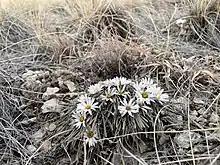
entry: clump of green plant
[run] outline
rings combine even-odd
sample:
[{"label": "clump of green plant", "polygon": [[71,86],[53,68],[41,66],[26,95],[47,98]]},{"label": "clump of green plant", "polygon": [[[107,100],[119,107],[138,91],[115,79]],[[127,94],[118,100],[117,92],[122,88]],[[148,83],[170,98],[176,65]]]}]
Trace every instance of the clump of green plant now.
[{"label": "clump of green plant", "polygon": [[78,103],[72,114],[73,119],[72,123],[78,135],[91,147],[95,147],[97,143],[101,142],[101,139],[115,136],[122,135],[139,131],[147,130],[151,127],[154,119],[156,115],[155,111],[155,107],[160,106],[169,99],[167,93],[163,93],[163,89],[153,82],[153,80],[149,78],[144,78],[139,81],[133,81],[129,79],[122,77],[115,77],[115,78],[108,80],[100,82],[89,87],[85,95],[79,96]]}]

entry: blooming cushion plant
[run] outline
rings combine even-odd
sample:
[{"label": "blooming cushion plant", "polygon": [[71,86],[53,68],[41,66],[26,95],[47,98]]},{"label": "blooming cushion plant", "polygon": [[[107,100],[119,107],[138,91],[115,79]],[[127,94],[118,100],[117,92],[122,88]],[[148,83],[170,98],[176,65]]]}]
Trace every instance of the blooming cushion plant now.
[{"label": "blooming cushion plant", "polygon": [[97,84],[91,85],[85,95],[80,96],[76,107],[73,111],[72,118],[73,116],[73,126],[84,136],[86,144],[87,142],[90,148],[91,147],[96,145],[98,138],[102,138],[116,136],[136,131],[140,131],[148,129],[156,115],[155,110],[155,105],[161,106],[165,102],[169,100],[168,94],[156,84],[149,78],[144,78],[139,81],[133,81],[129,79],[122,77],[117,77],[112,79],[98,82]]}]

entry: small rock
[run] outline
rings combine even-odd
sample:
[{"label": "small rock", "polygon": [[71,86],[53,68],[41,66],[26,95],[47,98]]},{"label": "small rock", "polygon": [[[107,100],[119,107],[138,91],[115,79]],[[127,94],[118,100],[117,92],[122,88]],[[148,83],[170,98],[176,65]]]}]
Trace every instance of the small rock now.
[{"label": "small rock", "polygon": [[59,91],[59,88],[55,87],[54,88],[48,87],[46,91],[43,95],[42,98],[45,99],[49,96],[53,95]]},{"label": "small rock", "polygon": [[216,123],[219,122],[219,116],[216,114],[212,113],[210,119],[209,119],[212,123]]},{"label": "small rock", "polygon": [[174,103],[175,107],[179,109],[182,109],[184,111],[188,109],[188,103],[187,99],[183,97],[179,97],[178,99],[174,99],[173,98],[172,103]]},{"label": "small rock", "polygon": [[198,112],[195,110],[190,114],[193,116],[198,116]]},{"label": "small rock", "polygon": [[162,145],[164,144],[169,140],[169,136],[165,134],[163,134],[159,140],[159,144]]},{"label": "small rock", "polygon": [[25,120],[22,121],[17,124],[19,124],[28,125],[34,122],[36,122],[37,118],[35,117]]},{"label": "small rock", "polygon": [[68,80],[63,83],[68,87],[68,88],[70,92],[74,92],[76,89],[75,83]]},{"label": "small rock", "polygon": [[193,152],[195,153],[199,153],[199,151],[200,151],[198,147],[197,146],[193,148]]},{"label": "small rock", "polygon": [[41,108],[42,108],[42,113],[55,112],[56,112],[60,113],[62,108],[61,104],[60,106],[59,104],[59,100],[55,98],[53,98],[45,102]]},{"label": "small rock", "polygon": [[45,135],[45,131],[41,129],[40,129],[32,135],[32,137],[37,143],[42,140],[43,136]]},{"label": "small rock", "polygon": [[197,104],[205,104],[205,102],[200,98],[194,98],[193,102]]},{"label": "small rock", "polygon": [[27,148],[31,153],[34,153],[36,151],[36,147],[32,145],[28,145]]},{"label": "small rock", "polygon": [[187,133],[184,133],[180,134],[174,137],[174,141],[180,146],[178,147],[185,148],[186,149],[190,147],[189,136],[189,134]]},{"label": "small rock", "polygon": [[60,77],[59,76],[58,81],[59,87],[62,88],[64,84],[64,82],[62,78]]},{"label": "small rock", "polygon": [[47,151],[51,150],[52,146],[51,141],[47,140],[43,142],[41,150],[46,151],[44,152],[49,152]]},{"label": "small rock", "polygon": [[33,81],[37,79],[37,77],[44,75],[46,72],[42,71],[35,71],[29,70],[21,76],[23,77],[21,78],[28,80],[32,80]]},{"label": "small rock", "polygon": [[208,120],[204,118],[200,118],[199,123],[201,124],[205,124],[207,121]]},{"label": "small rock", "polygon": [[182,123],[183,121],[183,116],[177,116],[177,120]]},{"label": "small rock", "polygon": [[35,74],[34,73],[32,70],[29,70],[21,76],[23,77],[21,78],[25,79]]},{"label": "small rock", "polygon": [[186,154],[184,153],[186,152],[182,149],[184,148],[179,148],[178,153],[182,155]]},{"label": "small rock", "polygon": [[181,26],[186,23],[186,19],[185,19],[179,18],[181,19],[176,20],[176,24],[179,26]]},{"label": "small rock", "polygon": [[56,125],[53,123],[50,124],[48,129],[50,130],[48,131],[54,131],[56,129]]},{"label": "small rock", "polygon": [[182,133],[177,135],[174,137],[174,141],[179,145],[179,147],[186,149],[190,147],[190,137],[188,136],[191,136],[191,141],[193,145],[199,141],[201,137],[199,134],[190,132],[191,133],[185,132],[187,133]]}]

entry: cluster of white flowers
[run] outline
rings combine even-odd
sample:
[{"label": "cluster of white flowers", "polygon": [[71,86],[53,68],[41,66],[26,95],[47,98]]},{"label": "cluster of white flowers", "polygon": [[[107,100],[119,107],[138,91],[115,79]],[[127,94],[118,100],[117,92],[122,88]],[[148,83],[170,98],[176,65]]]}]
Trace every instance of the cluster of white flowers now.
[{"label": "cluster of white flowers", "polygon": [[114,104],[114,111],[118,112],[123,117],[129,117],[134,118],[136,114],[138,114],[142,109],[146,114],[151,108],[151,104],[155,103],[160,104],[167,102],[169,98],[167,93],[162,93],[165,91],[156,85],[158,84],[154,84],[153,80],[149,78],[144,78],[139,81],[134,81],[127,79],[123,77],[117,77],[112,79],[100,82],[96,84],[90,86],[86,95],[81,95],[78,101],[77,107],[74,111],[72,116],[73,118],[73,125],[78,129],[83,128],[84,132],[84,136],[86,139],[86,143],[88,143],[89,147],[94,146],[97,142],[97,135],[95,131],[88,124],[88,120],[93,117],[93,112],[98,113],[106,109],[106,105],[110,104]]}]

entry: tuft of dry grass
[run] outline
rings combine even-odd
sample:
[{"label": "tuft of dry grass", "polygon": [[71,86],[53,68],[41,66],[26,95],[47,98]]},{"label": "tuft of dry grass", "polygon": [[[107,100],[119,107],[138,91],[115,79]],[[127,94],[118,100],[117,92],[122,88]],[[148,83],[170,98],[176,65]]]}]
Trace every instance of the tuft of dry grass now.
[{"label": "tuft of dry grass", "polygon": [[191,29],[192,29],[195,36],[196,36],[203,42],[218,49],[219,49],[220,45],[219,46],[220,36],[220,19],[219,15],[220,11],[220,2],[217,0],[193,0],[188,2],[190,10],[191,19],[190,17]]},{"label": "tuft of dry grass", "polygon": [[199,17],[203,17],[207,16],[210,12],[219,12],[220,10],[220,2],[217,0],[188,0],[188,4],[189,3],[191,7],[191,11],[194,15]]}]

